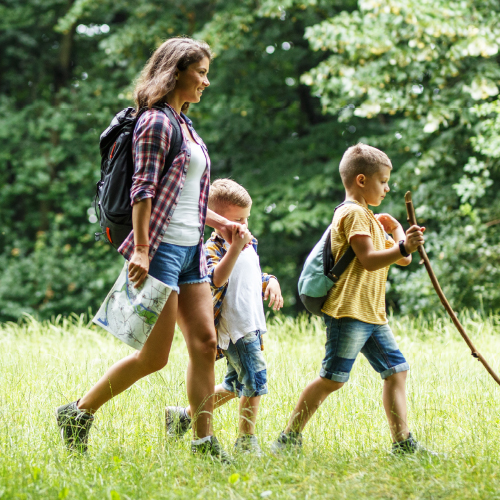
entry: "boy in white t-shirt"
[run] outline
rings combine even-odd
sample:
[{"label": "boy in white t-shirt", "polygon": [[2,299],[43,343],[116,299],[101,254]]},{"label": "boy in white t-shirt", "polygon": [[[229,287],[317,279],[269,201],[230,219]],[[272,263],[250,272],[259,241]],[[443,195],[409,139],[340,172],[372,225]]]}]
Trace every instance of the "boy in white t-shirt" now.
[{"label": "boy in white t-shirt", "polygon": [[[275,277],[261,272],[257,251],[257,241],[247,229],[243,233],[235,228],[230,245],[216,230],[205,244],[205,248],[213,298],[215,326],[217,330],[219,348],[227,359],[228,367],[224,381],[215,388],[214,409],[236,397],[240,397],[239,436],[235,443],[235,451],[250,452],[258,455],[262,453],[255,434],[255,424],[261,396],[268,393],[266,364],[263,355],[262,335],[267,331],[262,299],[269,299],[269,306],[278,311],[284,304],[279,284]],[[229,179],[221,179],[214,182],[210,189],[208,205],[210,209],[231,221],[248,226],[252,201],[247,191],[240,185]],[[180,437],[191,427],[191,407],[166,407],[167,436]]]}]

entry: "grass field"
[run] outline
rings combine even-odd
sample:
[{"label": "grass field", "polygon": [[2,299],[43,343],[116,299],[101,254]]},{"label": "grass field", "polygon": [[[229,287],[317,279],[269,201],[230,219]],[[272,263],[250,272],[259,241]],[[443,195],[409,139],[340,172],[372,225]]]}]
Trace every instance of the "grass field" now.
[{"label": "grass field", "polygon": [[[269,334],[265,336],[270,394],[263,397],[257,430],[266,457],[259,459],[240,457],[233,466],[218,465],[190,456],[188,436],[178,442],[166,442],[162,410],[168,404],[186,404],[184,373],[188,356],[180,332],[176,336],[167,368],[141,381],[101,409],[91,433],[89,454],[84,457],[68,456],[62,446],[54,418],[54,407],[79,398],[113,362],[131,350],[102,330],[88,329],[83,318],[42,324],[29,320],[22,325],[4,325],[0,329],[0,498],[154,499],[159,498],[244,499],[277,498],[391,499],[500,498],[500,439],[499,388],[470,353],[451,323],[445,319],[391,319],[391,324],[401,349],[411,364],[408,387],[410,427],[421,443],[442,455],[437,459],[390,456],[390,439],[381,401],[382,381],[361,356],[355,365],[349,383],[325,402],[304,432],[304,456],[273,457],[268,447],[284,426],[303,386],[317,375],[323,354],[324,332],[320,321],[277,319],[269,325]],[[481,317],[472,313],[461,317],[464,326],[495,370],[500,370],[500,316]],[[233,401],[215,412],[215,433],[228,451],[236,439],[237,403]],[[223,378],[225,361],[216,364],[217,382]]]}]

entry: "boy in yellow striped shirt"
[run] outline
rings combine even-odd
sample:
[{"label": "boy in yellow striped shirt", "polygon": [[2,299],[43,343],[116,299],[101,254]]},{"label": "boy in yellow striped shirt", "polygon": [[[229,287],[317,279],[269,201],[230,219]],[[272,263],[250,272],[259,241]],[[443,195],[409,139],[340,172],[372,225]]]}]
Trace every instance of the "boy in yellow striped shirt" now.
[{"label": "boy in yellow striped shirt", "polygon": [[409,366],[399,348],[388,324],[385,308],[385,287],[389,266],[394,263],[405,266],[411,263],[411,254],[424,242],[423,233],[425,229],[418,226],[411,226],[405,233],[399,222],[388,214],[375,215],[367,206],[379,206],[389,191],[389,181],[392,165],[387,155],[378,149],[361,143],[350,148],[344,153],[339,168],[348,203],[342,205],[335,211],[332,223],[332,252],[336,263],[351,245],[356,256],[328,294],[322,310],[327,328],[326,353],[319,376],[304,389],[286,427],[272,447],[274,452],[289,448],[300,448],[302,443],[301,432],[308,421],[328,395],[342,387],[348,380],[351,369],[358,354],[362,352],[384,381],[383,402],[393,441],[393,452],[398,453],[413,453],[419,449],[419,445],[412,436],[407,425],[407,414],[405,384]]}]

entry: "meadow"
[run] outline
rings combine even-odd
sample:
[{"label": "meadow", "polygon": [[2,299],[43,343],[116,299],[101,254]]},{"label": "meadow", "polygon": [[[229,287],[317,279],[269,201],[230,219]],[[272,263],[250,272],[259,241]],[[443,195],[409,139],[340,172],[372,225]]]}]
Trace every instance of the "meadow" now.
[{"label": "meadow", "polygon": [[[110,335],[88,324],[84,316],[41,323],[28,318],[20,324],[7,323],[0,326],[0,498],[89,499],[295,499],[445,499],[500,498],[500,418],[498,407],[500,389],[468,350],[451,323],[445,317],[391,318],[391,325],[402,350],[411,365],[408,381],[409,420],[412,432],[424,446],[439,453],[433,460],[422,456],[396,457],[389,454],[391,441],[381,401],[382,381],[361,356],[355,365],[349,383],[325,402],[304,432],[304,455],[272,456],[268,449],[282,430],[302,388],[319,373],[325,334],[321,321],[280,317],[270,321],[265,347],[269,377],[269,394],[263,397],[257,430],[265,455],[261,459],[245,456],[237,457],[234,465],[222,465],[190,456],[188,436],[179,441],[166,441],[164,423],[164,406],[171,404],[187,405],[185,390],[186,349],[180,331],[176,334],[168,367],[140,382],[105,406],[98,414],[90,438],[89,452],[85,457],[68,455],[61,443],[54,417],[55,407],[78,398],[91,386],[109,365],[132,350]],[[460,317],[471,338],[496,371],[500,370],[500,316],[465,313]],[[228,452],[236,439],[237,403],[233,401],[215,412],[215,433]],[[220,382],[225,371],[225,360],[216,363],[216,378]]]}]

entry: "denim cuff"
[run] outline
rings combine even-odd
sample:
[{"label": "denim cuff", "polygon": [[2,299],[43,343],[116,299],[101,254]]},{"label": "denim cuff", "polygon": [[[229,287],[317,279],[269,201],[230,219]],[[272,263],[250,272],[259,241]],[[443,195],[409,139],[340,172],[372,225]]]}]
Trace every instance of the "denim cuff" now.
[{"label": "denim cuff", "polygon": [[242,395],[246,397],[255,397],[264,395],[269,393],[268,392],[267,386],[268,385],[262,386],[260,390],[254,391],[253,392],[250,390],[244,387],[242,391],[240,391],[240,397]]},{"label": "denim cuff", "polygon": [[408,362],[406,362],[392,367],[380,373],[382,379],[384,379],[384,380],[394,374],[405,371],[409,371],[410,368]]},{"label": "denim cuff", "polygon": [[210,278],[207,276],[194,280],[186,281],[179,281],[179,285],[180,285],[201,284],[206,282],[210,283]]},{"label": "denim cuff", "polygon": [[231,386],[223,381],[221,385],[227,391],[235,394],[239,397],[245,396],[246,397],[255,397],[264,395],[269,393],[268,392],[267,384],[263,386],[260,390],[256,391],[252,391],[244,387],[243,389],[236,389],[235,387]]},{"label": "denim cuff", "polygon": [[225,390],[232,393],[237,394],[241,391],[235,390],[236,389],[232,386],[231,386],[223,381],[221,384],[224,389]]},{"label": "denim cuff", "polygon": [[341,372],[328,372],[323,368],[321,368],[319,375],[321,378],[325,378],[336,382],[344,383],[348,381],[349,377],[349,373]]}]

